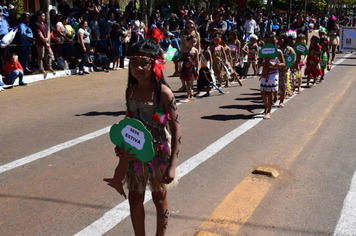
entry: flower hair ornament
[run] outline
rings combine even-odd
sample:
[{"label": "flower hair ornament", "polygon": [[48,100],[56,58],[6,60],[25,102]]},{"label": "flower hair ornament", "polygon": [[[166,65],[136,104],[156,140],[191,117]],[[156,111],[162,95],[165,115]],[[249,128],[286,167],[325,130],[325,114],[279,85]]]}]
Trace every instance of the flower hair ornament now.
[{"label": "flower hair ornament", "polygon": [[152,63],[153,61],[153,70],[155,74],[157,81],[160,82],[162,77],[162,70],[167,68],[164,65],[164,61],[161,56],[156,56],[154,59],[146,56],[130,56],[129,59],[138,58],[150,60]]},{"label": "flower hair ornament", "polygon": [[297,38],[297,30],[293,30],[289,29],[286,33],[286,35],[289,39],[290,37],[294,39]]}]

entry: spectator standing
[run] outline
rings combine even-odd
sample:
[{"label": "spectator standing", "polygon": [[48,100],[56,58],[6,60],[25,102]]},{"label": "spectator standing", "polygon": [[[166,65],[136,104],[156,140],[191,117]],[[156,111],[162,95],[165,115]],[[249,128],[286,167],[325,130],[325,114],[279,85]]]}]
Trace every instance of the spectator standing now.
[{"label": "spectator standing", "polygon": [[59,13],[63,15],[64,16],[68,17],[70,14],[70,7],[68,3],[63,0],[57,0],[58,6],[57,5],[58,13]]},{"label": "spectator standing", "polygon": [[86,63],[86,60],[89,55],[90,47],[90,33],[86,30],[88,27],[88,22],[85,18],[85,20],[81,21],[79,30],[78,31],[78,38],[80,53],[80,61],[81,59],[79,66],[79,75],[84,75],[85,71],[84,72],[84,67]]},{"label": "spectator standing", "polygon": [[308,43],[308,37],[309,29],[307,25],[304,20],[303,15],[298,15],[297,17],[297,21],[292,24],[291,27],[292,30],[297,30],[297,35],[302,34],[304,34],[306,38],[306,46]]},{"label": "spectator standing", "polygon": [[[6,19],[3,14],[3,10],[4,10],[2,6],[0,6],[0,42],[5,35],[9,33],[9,25]],[[5,58],[9,51],[8,47],[2,48],[1,46],[0,49],[0,70],[3,75],[5,68]]]},{"label": "spectator standing", "polygon": [[108,31],[107,20],[106,16],[107,16],[106,8],[103,9],[103,6],[101,12],[100,10],[100,15],[98,21],[100,33],[100,37],[99,38],[100,40],[98,45],[100,49],[105,49],[107,53],[108,51],[108,41],[109,35]]},{"label": "spectator standing", "polygon": [[251,14],[249,14],[249,18],[245,21],[244,27],[245,35],[247,36],[255,33],[255,31],[257,28],[257,24],[255,20],[253,19],[253,15]]},{"label": "spectator standing", "polygon": [[127,23],[125,18],[123,17],[119,19],[119,24],[121,28],[121,36],[122,50],[122,54],[120,58],[120,63],[119,67],[122,69],[124,69],[124,61],[126,57],[129,47],[131,32],[131,28],[128,27],[126,23]]},{"label": "spectator standing", "polygon": [[[213,38],[218,35],[222,35],[226,33],[225,32],[227,28],[227,24],[226,22],[222,20],[223,13],[220,11],[218,11],[215,15],[215,21],[211,22],[208,28],[208,33],[209,33],[211,38]],[[199,43],[199,40],[198,41]]]},{"label": "spectator standing", "polygon": [[96,12],[95,11],[92,15],[92,20],[89,24],[90,30],[91,28],[91,36],[92,46],[97,49],[96,50],[97,52],[98,43],[100,39],[100,33],[98,20],[99,16],[100,15]]},{"label": "spectator standing", "polygon": [[32,72],[27,66],[31,50],[31,45],[35,40],[34,36],[33,38],[33,33],[29,25],[30,19],[30,14],[26,12],[24,12],[21,16],[21,21],[19,25],[19,32],[18,30],[19,36],[19,40],[21,52],[20,63],[24,70],[25,75],[26,74],[32,74]]},{"label": "spectator standing", "polygon": [[133,0],[130,0],[128,4],[125,8],[125,14],[128,14],[129,16],[129,18],[133,19],[134,17],[134,11]]},{"label": "spectator standing", "polygon": [[53,52],[52,51],[49,42],[48,27],[46,23],[44,22],[45,20],[45,14],[43,11],[39,10],[37,13],[37,21],[34,26],[34,30],[36,39],[35,44],[37,49],[38,55],[38,66],[41,73],[47,73],[46,69],[47,70],[53,72],[52,65]]}]

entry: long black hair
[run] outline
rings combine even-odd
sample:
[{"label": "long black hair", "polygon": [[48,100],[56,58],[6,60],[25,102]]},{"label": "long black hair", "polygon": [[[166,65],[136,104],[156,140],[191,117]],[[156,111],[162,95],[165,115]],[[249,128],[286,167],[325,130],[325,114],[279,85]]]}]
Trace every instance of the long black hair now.
[{"label": "long black hair", "polygon": [[[164,60],[162,50],[157,44],[152,41],[148,39],[146,40],[141,40],[133,44],[130,48],[128,52],[128,57],[132,56],[136,53],[142,54],[147,57],[154,59],[159,56],[162,60]],[[162,72],[161,80],[159,81],[158,82],[156,76],[153,72],[153,78],[155,85],[156,104],[159,106],[161,95],[161,90],[162,84],[167,85],[165,86],[169,87],[168,83],[166,81],[163,73]],[[132,74],[129,65],[129,71],[127,87],[128,88],[131,86],[135,85],[139,82],[137,80]]]}]

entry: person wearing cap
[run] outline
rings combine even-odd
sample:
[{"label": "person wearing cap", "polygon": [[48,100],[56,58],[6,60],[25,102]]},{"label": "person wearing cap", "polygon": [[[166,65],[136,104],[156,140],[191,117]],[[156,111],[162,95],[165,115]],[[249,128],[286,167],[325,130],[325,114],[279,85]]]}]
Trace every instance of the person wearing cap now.
[{"label": "person wearing cap", "polygon": [[31,49],[31,45],[35,40],[34,36],[33,38],[33,33],[29,25],[30,19],[30,15],[28,12],[24,12],[21,16],[21,21],[19,24],[19,28],[18,34],[19,32],[19,40],[21,52],[20,63],[24,70],[25,75],[26,74],[32,74],[32,71],[28,69],[27,64],[30,55]]},{"label": "person wearing cap", "polygon": [[[6,19],[3,14],[3,8],[4,7],[0,6],[0,44],[2,39],[6,34],[10,33],[9,32],[9,25]],[[1,74],[3,74],[5,69],[5,54],[6,56],[9,52],[8,47],[2,48],[1,46],[0,49],[0,68]]]}]

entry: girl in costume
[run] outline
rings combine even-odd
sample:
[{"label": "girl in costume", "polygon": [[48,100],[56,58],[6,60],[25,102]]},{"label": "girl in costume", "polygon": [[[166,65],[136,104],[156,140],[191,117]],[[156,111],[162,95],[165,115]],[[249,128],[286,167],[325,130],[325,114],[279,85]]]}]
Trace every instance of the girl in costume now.
[{"label": "girl in costume", "polygon": [[233,72],[232,69],[233,62],[232,59],[231,50],[229,46],[227,45],[228,39],[229,39],[227,35],[222,35],[220,45],[222,46],[226,56],[227,56],[226,61],[228,62],[224,65],[225,71],[226,69],[225,80],[225,87],[229,87],[229,80]]},{"label": "girl in costume", "polygon": [[[196,45],[195,46],[198,51],[199,54],[200,52],[200,35],[197,31],[194,22],[195,21],[189,20],[185,23],[185,27],[180,36],[181,45],[182,55],[185,53],[190,51],[190,46],[189,48],[187,37],[191,35],[194,35],[197,41]],[[178,91],[183,91],[186,89],[184,81],[180,81],[182,82],[182,87],[178,89],[180,90]]]},{"label": "girl in costume", "polygon": [[339,31],[339,27],[337,23],[337,19],[335,16],[331,16],[333,17],[329,18],[327,25],[328,36],[330,37],[330,44],[332,51],[332,53],[331,64],[335,63],[334,62],[336,52],[336,48],[339,44],[339,35],[338,37]]},{"label": "girl in costume", "polygon": [[204,38],[202,39],[201,40],[201,56],[200,54],[201,62],[201,67],[199,71],[199,77],[197,83],[197,94],[195,95],[199,95],[201,90],[206,86],[206,93],[202,97],[206,97],[210,96],[210,82],[216,82],[213,79],[214,73],[212,67],[213,69],[213,62],[211,53],[209,49],[208,49],[211,42],[209,39]]},{"label": "girl in costume", "polygon": [[213,66],[214,74],[217,78],[219,83],[219,87],[221,90],[222,86],[222,80],[225,76],[226,75],[226,71],[224,68],[224,64],[226,64],[226,59],[227,57],[223,48],[220,44],[221,39],[218,34],[213,39],[213,43],[210,49],[211,51],[213,62]]},{"label": "girl in costume", "polygon": [[[278,91],[279,72],[279,68],[284,68],[285,63],[282,51],[278,50],[279,53],[277,58],[259,58],[258,65],[262,67],[262,74],[260,80],[260,84],[261,96],[264,103],[265,108],[264,113],[264,119],[270,119],[272,106],[272,94]],[[272,33],[265,34],[265,43],[275,44],[275,40]]]},{"label": "girl in costume", "polygon": [[[167,229],[169,217],[169,207],[166,184],[170,183],[174,180],[181,140],[181,135],[176,102],[175,98],[162,73],[162,69],[164,69],[162,51],[158,45],[150,40],[141,40],[132,45],[128,53],[130,59],[129,70],[128,85],[126,90],[127,112],[126,116],[140,120],[152,134],[153,138],[153,147],[155,151],[155,155],[151,162],[143,162],[133,158],[129,151],[116,146],[115,151],[120,161],[129,161],[127,170],[124,182],[127,186],[129,191],[128,195],[131,217],[135,235],[145,235],[145,228],[144,224],[145,218],[144,205],[144,200],[146,185],[150,186],[152,193],[152,198],[156,208],[157,216],[157,224],[156,235],[165,235]],[[114,179],[104,179],[121,194],[126,197],[125,193],[122,187],[123,184],[120,179],[115,178],[119,173],[115,173]]]},{"label": "girl in costume", "polygon": [[[257,32],[256,35],[258,36],[258,40],[257,43],[259,51],[261,50],[261,49],[265,44],[264,40],[262,38],[262,34],[259,32]],[[260,75],[260,67],[257,67],[257,75]]]},{"label": "girl in costume", "polygon": [[257,76],[257,65],[258,51],[259,51],[257,43],[258,38],[255,34],[251,34],[253,35],[250,35],[249,43],[242,48],[243,51],[248,55],[247,66],[246,71],[244,75],[244,78],[247,78],[247,74],[251,64],[254,72],[254,76]]},{"label": "girl in costume", "polygon": [[[299,75],[298,70],[295,69],[295,65],[297,60],[298,55],[296,54],[295,60],[290,68],[290,77],[292,82],[291,87],[292,85],[292,92],[293,94],[296,93],[296,81]],[[297,35],[296,31],[290,30],[289,29],[286,33],[288,40],[288,46],[292,48],[293,48],[296,42]]]},{"label": "girl in costume", "polygon": [[329,61],[330,57],[330,49],[328,43],[328,38],[325,36],[324,36],[320,38],[321,52],[321,58],[320,65],[322,72],[322,74],[320,78],[320,82],[323,82],[324,80],[325,73],[325,69],[331,70],[330,69]]},{"label": "girl in costume", "polygon": [[[282,108],[284,107],[284,99],[286,98],[287,92],[288,90],[288,94],[290,94],[292,89],[291,88],[292,83],[291,83],[289,70],[285,64],[282,68],[281,66],[279,72],[279,80],[280,100],[279,107]],[[278,40],[279,49],[283,52],[283,55],[285,59],[291,54],[295,54],[295,52],[293,48],[288,45],[288,38],[286,34],[287,33],[280,33],[277,38]]]},{"label": "girl in costume", "polygon": [[[232,60],[232,64],[231,65],[235,71],[236,73],[238,70],[237,68],[240,64],[240,54],[241,44],[239,40],[238,39],[238,31],[235,29],[229,32],[229,38],[228,47],[230,48]],[[234,78],[232,82],[232,83],[236,82]]]},{"label": "girl in costume", "polygon": [[187,38],[188,50],[182,54],[182,61],[183,59],[182,69],[180,75],[181,80],[183,81],[185,86],[187,90],[187,98],[182,102],[185,103],[189,102],[193,100],[194,100],[193,91],[193,81],[198,79],[198,71],[197,71],[199,56],[198,51],[195,47],[197,40],[195,36],[196,35],[189,35]]},{"label": "girl in costume", "polygon": [[[303,59],[302,61],[302,54],[298,53],[296,55],[296,59],[294,63],[291,68],[292,72],[294,73],[296,77],[296,81],[298,85],[298,93],[301,93],[302,89],[301,91],[302,78],[300,74],[302,66],[305,64],[304,61]],[[303,34],[298,34],[296,39],[296,43],[304,43],[305,39],[305,35]],[[294,87],[295,89],[297,85],[295,83]]]},{"label": "girl in costume", "polygon": [[322,73],[319,62],[321,61],[321,47],[319,44],[320,40],[318,36],[313,36],[311,39],[309,50],[309,55],[308,53],[306,64],[306,68],[304,73],[307,77],[307,83],[306,87],[308,88],[310,87],[309,83],[312,76],[314,79],[313,86],[316,86],[316,84],[318,77],[323,74]]}]

